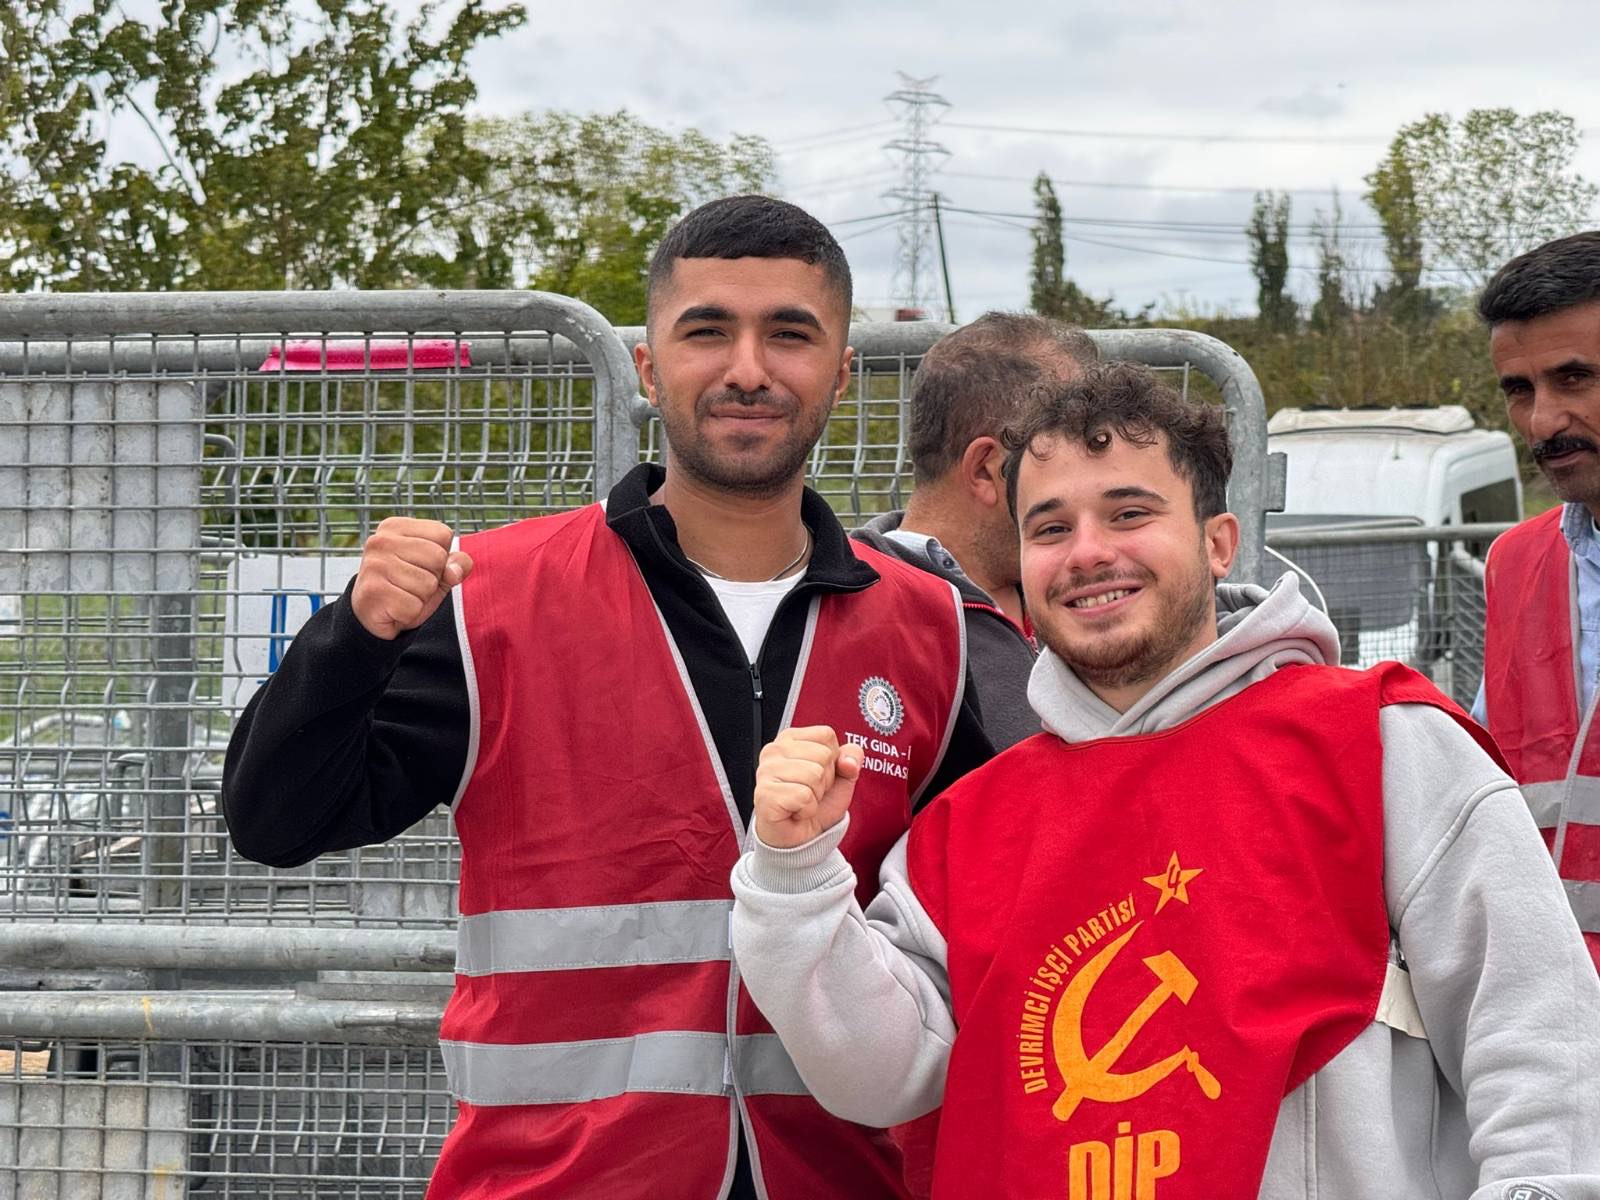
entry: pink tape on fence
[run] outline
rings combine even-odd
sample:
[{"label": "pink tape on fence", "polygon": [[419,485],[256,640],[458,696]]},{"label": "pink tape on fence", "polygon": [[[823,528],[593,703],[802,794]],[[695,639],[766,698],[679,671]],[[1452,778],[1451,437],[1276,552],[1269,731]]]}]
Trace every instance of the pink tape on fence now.
[{"label": "pink tape on fence", "polygon": [[307,340],[290,342],[286,347],[274,346],[260,367],[260,372],[287,372],[344,371],[465,368],[471,366],[470,346],[467,342],[449,339],[410,341],[333,341]]}]

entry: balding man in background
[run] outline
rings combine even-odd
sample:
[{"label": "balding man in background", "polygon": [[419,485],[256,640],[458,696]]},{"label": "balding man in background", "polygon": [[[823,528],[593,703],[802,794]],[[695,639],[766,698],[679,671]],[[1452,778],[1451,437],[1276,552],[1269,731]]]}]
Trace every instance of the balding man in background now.
[{"label": "balding man in background", "polygon": [[986,731],[998,751],[1040,731],[1039,720],[1027,702],[1026,687],[1036,652],[1021,593],[1018,532],[1006,501],[1006,488],[1000,469],[1005,457],[998,435],[1036,388],[1069,382],[1100,358],[1095,344],[1082,330],[1065,322],[1027,314],[990,312],[936,342],[915,372],[910,395],[909,449],[916,485],[906,509],[877,517],[852,535],[869,546],[953,583],[961,594],[965,611],[970,665]]}]

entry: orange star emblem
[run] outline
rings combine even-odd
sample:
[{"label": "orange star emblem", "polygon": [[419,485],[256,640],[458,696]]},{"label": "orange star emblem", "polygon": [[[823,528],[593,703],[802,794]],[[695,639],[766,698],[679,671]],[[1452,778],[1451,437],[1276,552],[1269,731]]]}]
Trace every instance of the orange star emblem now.
[{"label": "orange star emblem", "polygon": [[1157,888],[1161,893],[1156,910],[1157,915],[1171,899],[1176,899],[1185,904],[1189,903],[1187,888],[1188,883],[1203,872],[1203,868],[1187,869],[1181,868],[1177,854],[1173,851],[1166,870],[1163,874],[1144,877],[1145,882]]}]

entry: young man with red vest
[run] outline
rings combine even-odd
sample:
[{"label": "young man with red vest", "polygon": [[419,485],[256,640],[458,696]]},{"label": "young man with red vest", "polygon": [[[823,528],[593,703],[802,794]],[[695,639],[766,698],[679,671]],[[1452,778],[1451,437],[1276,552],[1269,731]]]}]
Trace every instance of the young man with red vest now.
[{"label": "young man with red vest", "polygon": [[886,1134],[830,1116],[812,1097],[744,988],[729,948],[730,876],[747,833],[758,749],[791,722],[845,727],[870,747],[856,805],[862,819],[843,848],[869,888],[883,854],[902,836],[919,801],[989,756],[988,744],[964,695],[966,668],[960,604],[951,586],[849,541],[824,502],[803,486],[803,465],[851,376],[849,266],[828,231],[793,205],[751,195],[714,202],[691,213],[665,239],[650,268],[649,337],[636,362],[665,428],[667,467],[639,466],[601,504],[460,538],[436,521],[390,517],[368,541],[353,588],[311,620],[241,720],[229,748],[224,794],[229,829],[242,854],[281,866],[394,835],[440,804],[451,804],[462,848],[457,983],[440,1034],[459,1113],[429,1187],[433,1198],[798,1199],[904,1196],[898,1155]]},{"label": "young man with red vest", "polygon": [[1510,530],[1494,542],[1487,561],[1484,680],[1474,715],[1485,722],[1505,754],[1558,866],[1570,902],[1595,964],[1600,968],[1600,730],[1594,722],[1597,675],[1600,671],[1600,382],[1600,230],[1553,241],[1510,261],[1490,281],[1479,300],[1479,314],[1490,329],[1490,350],[1511,421],[1563,504]]},{"label": "young man with red vest", "polygon": [[1338,634],[1286,576],[1273,588],[1216,586],[1234,559],[1239,525],[1224,508],[1231,454],[1220,410],[1183,399],[1139,368],[1113,364],[1036,401],[1009,442],[1008,477],[1021,532],[1023,590],[1044,649],[1029,686],[1046,731],[1008,750],[934,800],[883,864],[880,893],[863,913],[854,869],[834,848],[849,832],[862,753],[825,728],[791,729],[765,750],[756,793],[756,842],[735,871],[734,943],[750,987],[818,1098],[840,1115],[867,1122],[904,1120],[943,1101],[933,1195],[952,1198],[1369,1200],[1377,1196],[1600,1200],[1600,988],[1522,799],[1480,730],[1423,678],[1394,663],[1364,673],[1338,667]]}]

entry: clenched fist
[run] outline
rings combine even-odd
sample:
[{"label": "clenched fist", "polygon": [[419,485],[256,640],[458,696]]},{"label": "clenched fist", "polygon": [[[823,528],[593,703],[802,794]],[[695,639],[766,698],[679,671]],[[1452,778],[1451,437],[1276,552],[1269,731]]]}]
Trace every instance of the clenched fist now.
[{"label": "clenched fist", "polygon": [[760,752],[754,796],[754,825],[758,838],[769,847],[784,849],[804,844],[839,823],[849,809],[856,781],[862,769],[863,747],[852,743],[842,745],[830,726],[788,728]]},{"label": "clenched fist", "polygon": [[366,631],[386,641],[423,624],[438,608],[450,589],[464,580],[472,568],[472,560],[465,552],[451,550],[453,531],[440,522],[402,517],[387,517],[365,542],[352,597],[353,612]]}]

